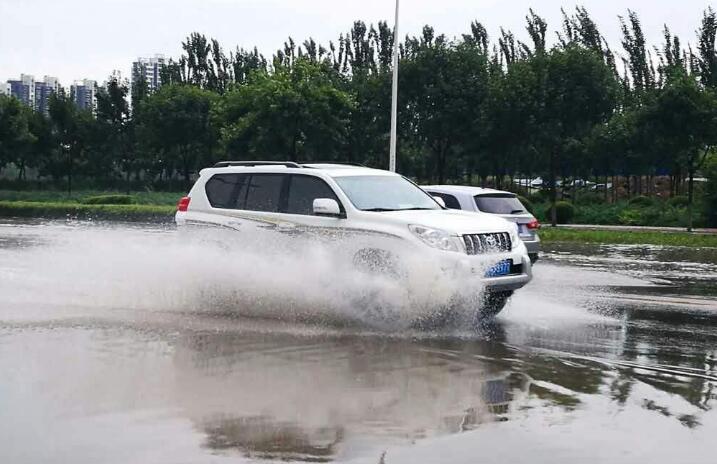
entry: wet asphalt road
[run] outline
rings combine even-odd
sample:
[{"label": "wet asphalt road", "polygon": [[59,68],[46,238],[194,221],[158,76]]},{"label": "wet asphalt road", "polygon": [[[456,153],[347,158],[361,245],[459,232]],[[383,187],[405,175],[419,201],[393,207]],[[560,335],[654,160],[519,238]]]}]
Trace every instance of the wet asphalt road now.
[{"label": "wet asphalt road", "polygon": [[[183,277],[195,257],[186,257],[181,243],[161,248],[176,232],[152,227],[13,222],[0,220],[0,463],[193,463],[277,461],[399,463],[429,462],[512,463],[717,463],[717,250],[622,246],[553,245],[535,268],[535,281],[516,295],[499,318],[478,328],[463,327],[427,332],[245,316],[213,298],[212,287],[192,288]],[[308,278],[300,273],[276,268],[277,283]],[[224,272],[209,261],[205,270],[208,276]],[[245,306],[259,303],[243,294]]]}]

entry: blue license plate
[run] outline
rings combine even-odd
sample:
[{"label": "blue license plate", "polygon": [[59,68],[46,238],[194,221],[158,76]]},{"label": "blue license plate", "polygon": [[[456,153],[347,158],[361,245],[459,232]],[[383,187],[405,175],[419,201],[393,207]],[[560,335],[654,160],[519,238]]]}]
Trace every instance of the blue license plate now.
[{"label": "blue license plate", "polygon": [[508,275],[510,273],[511,261],[509,260],[503,260],[498,263],[487,270],[486,277],[495,277]]}]

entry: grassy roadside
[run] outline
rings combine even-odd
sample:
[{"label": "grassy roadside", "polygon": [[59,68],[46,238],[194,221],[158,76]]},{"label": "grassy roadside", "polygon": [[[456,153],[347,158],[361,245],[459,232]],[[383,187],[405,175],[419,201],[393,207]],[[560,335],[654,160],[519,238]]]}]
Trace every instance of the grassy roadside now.
[{"label": "grassy roadside", "polygon": [[[116,191],[96,190],[81,190],[75,191],[70,195],[63,191],[51,190],[10,190],[0,189],[0,201],[15,202],[34,202],[75,204],[82,203],[86,198],[102,195],[123,194],[127,192]],[[158,192],[143,191],[139,192],[130,192],[135,203],[141,205],[161,205],[174,206],[180,198],[187,194],[184,192]]]},{"label": "grassy roadside", "polygon": [[103,220],[150,221],[170,221],[175,210],[175,206],[138,204],[130,205],[90,205],[73,202],[60,203],[56,202],[22,201],[0,201],[0,217],[42,218],[49,219],[63,219],[67,218]]},{"label": "grassy roadside", "polygon": [[548,243],[553,242],[569,242],[615,244],[638,244],[672,246],[701,247],[712,247],[717,248],[717,235],[701,234],[682,232],[629,231],[595,230],[581,230],[565,228],[554,228],[546,227],[540,230],[541,241]]}]

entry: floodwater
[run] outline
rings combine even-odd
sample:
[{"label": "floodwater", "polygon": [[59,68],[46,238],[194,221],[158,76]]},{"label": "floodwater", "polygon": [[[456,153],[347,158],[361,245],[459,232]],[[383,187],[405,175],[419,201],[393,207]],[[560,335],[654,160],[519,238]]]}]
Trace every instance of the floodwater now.
[{"label": "floodwater", "polygon": [[[506,463],[714,463],[717,455],[717,250],[632,246],[553,245],[535,267],[535,281],[516,294],[496,321],[423,331],[388,323],[358,295],[368,287],[382,309],[395,295],[392,286],[338,276],[325,255],[292,263],[276,259],[262,261],[226,246],[205,250],[180,238],[174,229],[153,226],[1,221],[0,226],[0,463],[220,463],[227,462]],[[428,304],[437,304],[442,294],[431,291]],[[413,300],[404,312],[421,305]]]}]

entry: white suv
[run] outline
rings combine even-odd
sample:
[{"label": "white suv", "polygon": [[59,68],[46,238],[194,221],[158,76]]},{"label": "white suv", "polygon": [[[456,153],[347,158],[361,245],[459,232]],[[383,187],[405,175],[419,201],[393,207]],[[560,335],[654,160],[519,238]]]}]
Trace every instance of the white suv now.
[{"label": "white suv", "polygon": [[300,164],[289,162],[236,162],[226,161],[201,171],[200,176],[188,195],[180,200],[176,217],[177,226],[220,226],[238,230],[298,234],[306,233],[348,243],[354,259],[354,264],[365,265],[373,272],[394,268],[395,249],[380,250],[350,237],[366,236],[387,238],[412,255],[431,256],[431,265],[463,273],[462,277],[481,279],[485,286],[485,300],[479,311],[485,315],[495,314],[502,309],[513,291],[526,285],[532,278],[531,263],[525,246],[519,237],[516,225],[493,215],[449,210],[438,200],[401,175],[386,171],[341,164]]}]

